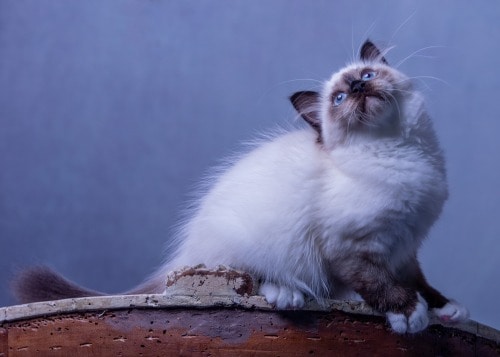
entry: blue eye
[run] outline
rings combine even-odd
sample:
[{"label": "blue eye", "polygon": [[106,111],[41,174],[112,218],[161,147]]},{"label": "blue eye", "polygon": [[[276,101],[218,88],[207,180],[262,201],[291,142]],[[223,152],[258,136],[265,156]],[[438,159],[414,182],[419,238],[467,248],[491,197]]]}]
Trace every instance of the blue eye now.
[{"label": "blue eye", "polygon": [[371,71],[363,74],[361,78],[364,81],[369,81],[376,77],[377,73],[373,71]]},{"label": "blue eye", "polygon": [[333,101],[334,106],[338,106],[346,99],[347,95],[347,94],[342,92],[338,94],[337,94],[334,99],[334,103]]}]

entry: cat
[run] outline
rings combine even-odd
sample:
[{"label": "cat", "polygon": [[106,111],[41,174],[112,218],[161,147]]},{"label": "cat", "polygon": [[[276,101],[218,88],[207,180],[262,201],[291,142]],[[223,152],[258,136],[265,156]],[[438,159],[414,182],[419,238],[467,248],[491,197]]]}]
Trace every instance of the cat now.
[{"label": "cat", "polygon": [[[160,293],[164,290],[166,273],[174,269],[203,263],[208,267],[224,265],[249,272],[262,280],[260,293],[279,309],[301,308],[307,295],[320,301],[325,298],[359,297],[375,309],[385,314],[392,330],[398,333],[413,333],[423,330],[428,324],[428,309],[444,321],[457,322],[468,319],[468,310],[458,303],[445,297],[427,283],[417,259],[417,251],[439,215],[448,196],[445,161],[421,95],[413,86],[409,78],[388,64],[384,54],[368,39],[360,48],[360,58],[334,74],[324,85],[321,92],[303,91],[290,96],[293,106],[309,125],[268,138],[213,177],[207,190],[181,226],[176,237],[178,247],[174,257],[141,285],[127,293]],[[24,270],[15,280],[14,291],[22,302],[101,294],[77,286],[44,266]]]}]

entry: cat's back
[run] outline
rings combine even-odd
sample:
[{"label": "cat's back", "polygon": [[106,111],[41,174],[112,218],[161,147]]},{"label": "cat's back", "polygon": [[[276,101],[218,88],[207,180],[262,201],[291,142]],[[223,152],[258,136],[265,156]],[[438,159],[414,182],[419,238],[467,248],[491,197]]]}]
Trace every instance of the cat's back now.
[{"label": "cat's back", "polygon": [[[234,230],[247,232],[251,235],[253,230],[259,230],[254,235],[273,232],[281,226],[290,226],[289,222],[294,220],[301,210],[311,201],[311,197],[318,188],[321,166],[318,156],[321,149],[317,142],[317,136],[310,129],[301,129],[283,133],[266,140],[255,143],[253,149],[237,158],[217,175],[204,195],[200,198],[197,209],[189,225],[193,227],[203,227],[208,230],[207,225],[213,225],[215,230],[220,234],[218,226],[233,226]],[[196,236],[199,232],[191,232],[189,236]],[[299,213],[306,216],[306,212]]]},{"label": "cat's back", "polygon": [[269,139],[256,143],[253,149],[238,158],[215,179],[213,185],[204,198],[204,202],[223,201],[235,201],[227,197],[239,198],[246,202],[247,206],[262,200],[268,201],[269,197],[273,197],[273,201],[280,199],[287,200],[288,205],[292,199],[289,195],[293,193],[299,194],[312,188],[321,168],[320,157],[321,149],[317,142],[315,133],[308,129],[300,129],[280,134]]}]

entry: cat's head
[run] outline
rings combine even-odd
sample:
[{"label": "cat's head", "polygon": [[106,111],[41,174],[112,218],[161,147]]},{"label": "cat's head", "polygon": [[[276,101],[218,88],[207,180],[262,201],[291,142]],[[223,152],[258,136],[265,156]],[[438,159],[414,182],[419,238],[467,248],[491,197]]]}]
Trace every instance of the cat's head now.
[{"label": "cat's head", "polygon": [[389,65],[382,53],[371,41],[367,40],[363,45],[360,52],[360,60],[347,66],[336,73],[325,83],[321,93],[309,91],[298,92],[291,96],[292,103],[299,113],[318,132],[318,141],[327,147],[332,148],[347,141],[351,141],[359,137],[379,137],[395,135],[400,131],[402,102],[406,95],[411,92],[411,84],[407,77]]}]

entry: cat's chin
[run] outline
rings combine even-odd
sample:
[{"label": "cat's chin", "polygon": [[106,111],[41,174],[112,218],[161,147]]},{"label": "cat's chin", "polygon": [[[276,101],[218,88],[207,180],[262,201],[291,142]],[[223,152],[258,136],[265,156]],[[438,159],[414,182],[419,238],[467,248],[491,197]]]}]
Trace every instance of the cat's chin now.
[{"label": "cat's chin", "polygon": [[356,116],[351,116],[348,120],[349,122],[348,127],[361,129],[367,126],[370,127],[377,126],[378,122],[383,115],[386,110],[388,110],[387,103],[383,101],[381,97],[375,96],[367,96],[359,102]]},{"label": "cat's chin", "polygon": [[370,119],[374,119],[385,111],[387,107],[387,103],[382,97],[375,95],[369,95],[364,98],[361,108],[361,111],[366,118],[366,116]]}]

